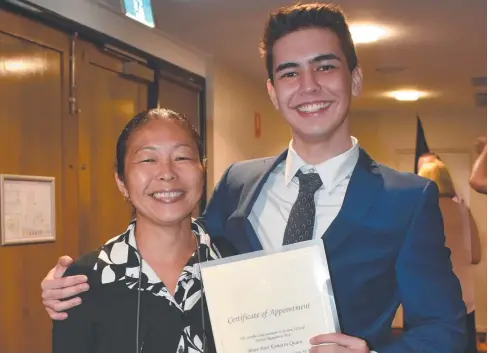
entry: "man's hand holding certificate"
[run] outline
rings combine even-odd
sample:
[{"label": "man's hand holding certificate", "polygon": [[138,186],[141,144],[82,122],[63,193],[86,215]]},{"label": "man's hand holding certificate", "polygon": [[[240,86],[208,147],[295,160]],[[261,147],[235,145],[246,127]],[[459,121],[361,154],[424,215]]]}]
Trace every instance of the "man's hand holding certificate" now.
[{"label": "man's hand holding certificate", "polygon": [[370,351],[366,341],[356,337],[354,337],[339,333],[330,333],[317,336],[312,338],[310,343],[314,345],[309,351],[309,353],[377,353],[373,351]]},{"label": "man's hand holding certificate", "polygon": [[201,265],[202,274],[214,337],[218,353],[283,352],[283,353],[308,352],[311,346],[310,338],[323,334],[339,332],[337,315],[324,248],[321,240],[314,240],[284,247],[280,252],[258,252],[210,262]]}]

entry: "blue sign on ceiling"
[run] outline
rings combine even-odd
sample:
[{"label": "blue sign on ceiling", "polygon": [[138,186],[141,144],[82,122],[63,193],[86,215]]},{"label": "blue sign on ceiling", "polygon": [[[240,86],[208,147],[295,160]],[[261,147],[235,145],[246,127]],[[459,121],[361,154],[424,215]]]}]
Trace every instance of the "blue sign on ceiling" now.
[{"label": "blue sign on ceiling", "polygon": [[151,3],[151,0],[123,0],[124,5],[125,9],[125,15],[147,26],[154,28],[155,25]]}]

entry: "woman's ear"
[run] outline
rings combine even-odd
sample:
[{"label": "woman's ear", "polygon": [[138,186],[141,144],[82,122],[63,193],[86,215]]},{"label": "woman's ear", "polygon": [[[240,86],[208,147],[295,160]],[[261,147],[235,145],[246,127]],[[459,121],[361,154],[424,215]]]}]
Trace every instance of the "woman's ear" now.
[{"label": "woman's ear", "polygon": [[207,170],[207,158],[203,158],[201,162],[202,167],[204,174]]},{"label": "woman's ear", "polygon": [[119,190],[125,199],[130,201],[130,196],[123,180],[118,174],[117,172],[114,172],[114,175],[117,186]]}]

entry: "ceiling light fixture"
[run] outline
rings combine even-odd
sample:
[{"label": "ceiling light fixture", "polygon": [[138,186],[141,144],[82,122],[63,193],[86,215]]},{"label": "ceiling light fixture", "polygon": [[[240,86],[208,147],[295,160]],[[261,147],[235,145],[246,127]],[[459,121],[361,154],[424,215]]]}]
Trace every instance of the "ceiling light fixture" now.
[{"label": "ceiling light fixture", "polygon": [[430,95],[426,92],[415,90],[398,90],[396,91],[392,91],[387,93],[387,97],[393,98],[399,101],[416,101],[420,99],[420,98],[424,98]]},{"label": "ceiling light fixture", "polygon": [[356,25],[352,24],[349,28],[354,44],[370,43],[375,42],[386,37],[388,35],[388,31],[386,28],[375,25],[358,24]]}]

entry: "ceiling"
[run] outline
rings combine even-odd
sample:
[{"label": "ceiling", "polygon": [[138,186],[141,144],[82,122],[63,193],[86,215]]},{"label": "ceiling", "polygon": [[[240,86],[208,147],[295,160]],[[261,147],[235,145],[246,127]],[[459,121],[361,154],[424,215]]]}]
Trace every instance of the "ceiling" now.
[{"label": "ceiling", "polygon": [[[347,15],[349,23],[370,22],[390,27],[393,31],[392,37],[376,43],[357,45],[357,52],[365,77],[363,94],[354,105],[358,109],[394,108],[400,104],[413,106],[417,109],[430,107],[463,108],[475,106],[474,93],[486,92],[487,28],[486,24],[487,2],[482,0],[338,0],[333,2],[341,6]],[[266,75],[263,62],[259,55],[258,46],[264,23],[269,12],[291,2],[282,0],[152,0],[158,29],[226,63],[231,67],[264,82]],[[389,98],[380,97],[383,92],[406,87],[436,92],[436,97],[413,103],[399,103]],[[485,77],[480,87],[473,86],[472,77]]]}]

